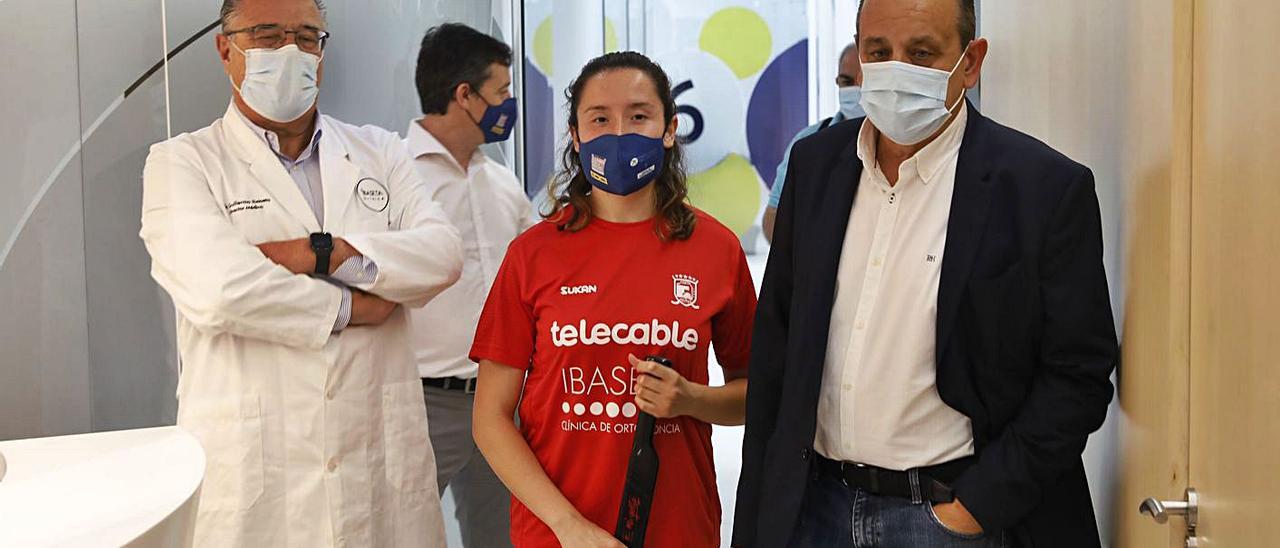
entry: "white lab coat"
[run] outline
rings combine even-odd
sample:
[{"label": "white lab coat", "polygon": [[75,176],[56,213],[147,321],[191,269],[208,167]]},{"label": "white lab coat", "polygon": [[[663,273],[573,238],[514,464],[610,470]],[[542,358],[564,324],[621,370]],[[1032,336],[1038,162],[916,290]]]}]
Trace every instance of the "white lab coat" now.
[{"label": "white lab coat", "polygon": [[267,260],[255,244],[299,238],[322,229],[346,240],[378,265],[377,279],[363,290],[409,307],[419,307],[455,281],[461,273],[461,240],[436,203],[431,201],[400,140],[392,133],[373,127],[355,127],[322,115],[319,150],[326,226],[321,227],[297,185],[265,143],[232,111],[209,127],[153,146],[145,168],[141,235],[153,259],[152,275],[172,297],[178,309],[178,339],[183,365],[178,387],[178,423],[200,440],[208,455],[196,526],[197,546],[444,546],[443,524],[421,385],[411,354],[403,305],[380,327],[353,327],[331,335],[341,302],[341,290],[325,281],[291,273]]}]

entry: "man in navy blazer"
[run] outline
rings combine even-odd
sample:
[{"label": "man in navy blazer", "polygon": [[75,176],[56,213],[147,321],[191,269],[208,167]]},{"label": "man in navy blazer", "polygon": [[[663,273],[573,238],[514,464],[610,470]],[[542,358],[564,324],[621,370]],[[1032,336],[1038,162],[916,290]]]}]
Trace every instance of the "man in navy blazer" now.
[{"label": "man in navy blazer", "polygon": [[1119,352],[1102,259],[1101,220],[1092,172],[1039,141],[983,117],[963,96],[977,84],[989,43],[974,36],[974,0],[864,0],[858,16],[859,54],[863,65],[865,118],[846,121],[795,144],[754,325],[742,467],[732,545],[740,547],[966,546],[1089,547],[1100,543],[1081,456],[1088,436],[1102,425],[1113,391],[1110,379]]}]

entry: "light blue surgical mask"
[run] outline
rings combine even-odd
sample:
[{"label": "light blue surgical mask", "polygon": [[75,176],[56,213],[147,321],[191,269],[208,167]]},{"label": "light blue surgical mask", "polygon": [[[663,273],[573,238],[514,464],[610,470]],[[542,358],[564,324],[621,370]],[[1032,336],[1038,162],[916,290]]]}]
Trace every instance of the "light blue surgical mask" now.
[{"label": "light blue surgical mask", "polygon": [[859,86],[847,86],[839,88],[839,99],[840,111],[844,119],[849,120],[863,117],[866,115],[861,105],[862,95],[862,88]]},{"label": "light blue surgical mask", "polygon": [[944,125],[954,111],[964,100],[963,94],[952,106],[946,104],[949,81],[964,59],[964,53],[950,72],[894,61],[867,63],[862,64],[863,87],[861,104],[877,130],[896,143],[903,145],[913,145],[921,142],[933,135]]},{"label": "light blue surgical mask", "polygon": [[233,86],[247,105],[261,116],[278,123],[287,123],[302,117],[316,102],[318,95],[318,68],[322,58],[302,51],[293,43],[277,49],[258,49],[242,50],[232,41],[231,46],[245,56],[245,76],[240,86]]}]

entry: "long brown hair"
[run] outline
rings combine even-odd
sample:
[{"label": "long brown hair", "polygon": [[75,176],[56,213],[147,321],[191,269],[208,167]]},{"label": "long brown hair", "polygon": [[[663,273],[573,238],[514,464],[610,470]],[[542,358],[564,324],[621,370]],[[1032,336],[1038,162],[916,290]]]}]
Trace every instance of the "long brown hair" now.
[{"label": "long brown hair", "polygon": [[[684,169],[682,148],[678,138],[674,145],[665,152],[662,169],[655,182],[655,207],[662,221],[654,228],[661,239],[686,240],[691,236],[696,224],[696,216],[692,207],[687,204],[687,179]],[[572,140],[568,140],[561,154],[561,168],[547,189],[551,199],[551,210],[543,213],[543,217],[556,223],[560,230],[575,232],[585,227],[592,220],[592,209],[588,197],[593,187],[587,180],[578,154],[574,149]],[[628,51],[605,54],[588,62],[566,92],[569,111],[568,127],[576,131],[579,122],[577,112],[586,82],[597,75],[611,70],[636,69],[646,74],[653,83],[664,110],[664,127],[669,127],[676,114],[676,107],[668,75],[661,67],[640,53]]]}]

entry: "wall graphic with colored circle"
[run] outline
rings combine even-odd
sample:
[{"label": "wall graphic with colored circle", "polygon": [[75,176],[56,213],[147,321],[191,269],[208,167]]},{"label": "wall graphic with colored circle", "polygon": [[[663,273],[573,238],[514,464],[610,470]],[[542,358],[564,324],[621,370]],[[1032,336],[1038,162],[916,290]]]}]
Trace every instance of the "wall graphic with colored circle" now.
[{"label": "wall graphic with colored circle", "polygon": [[[740,235],[746,234],[759,218],[773,175],[792,137],[809,122],[808,2],[804,0],[742,1],[710,0],[695,2],[675,0],[648,0],[641,10],[604,10],[600,32],[603,51],[633,49],[649,55],[669,73],[677,105],[681,140],[685,148],[691,201]],[[557,136],[553,133],[556,102],[565,100],[554,88],[557,73],[555,19],[550,0],[526,3],[525,99],[527,103],[526,187],[531,196],[542,191],[558,165]]]}]

